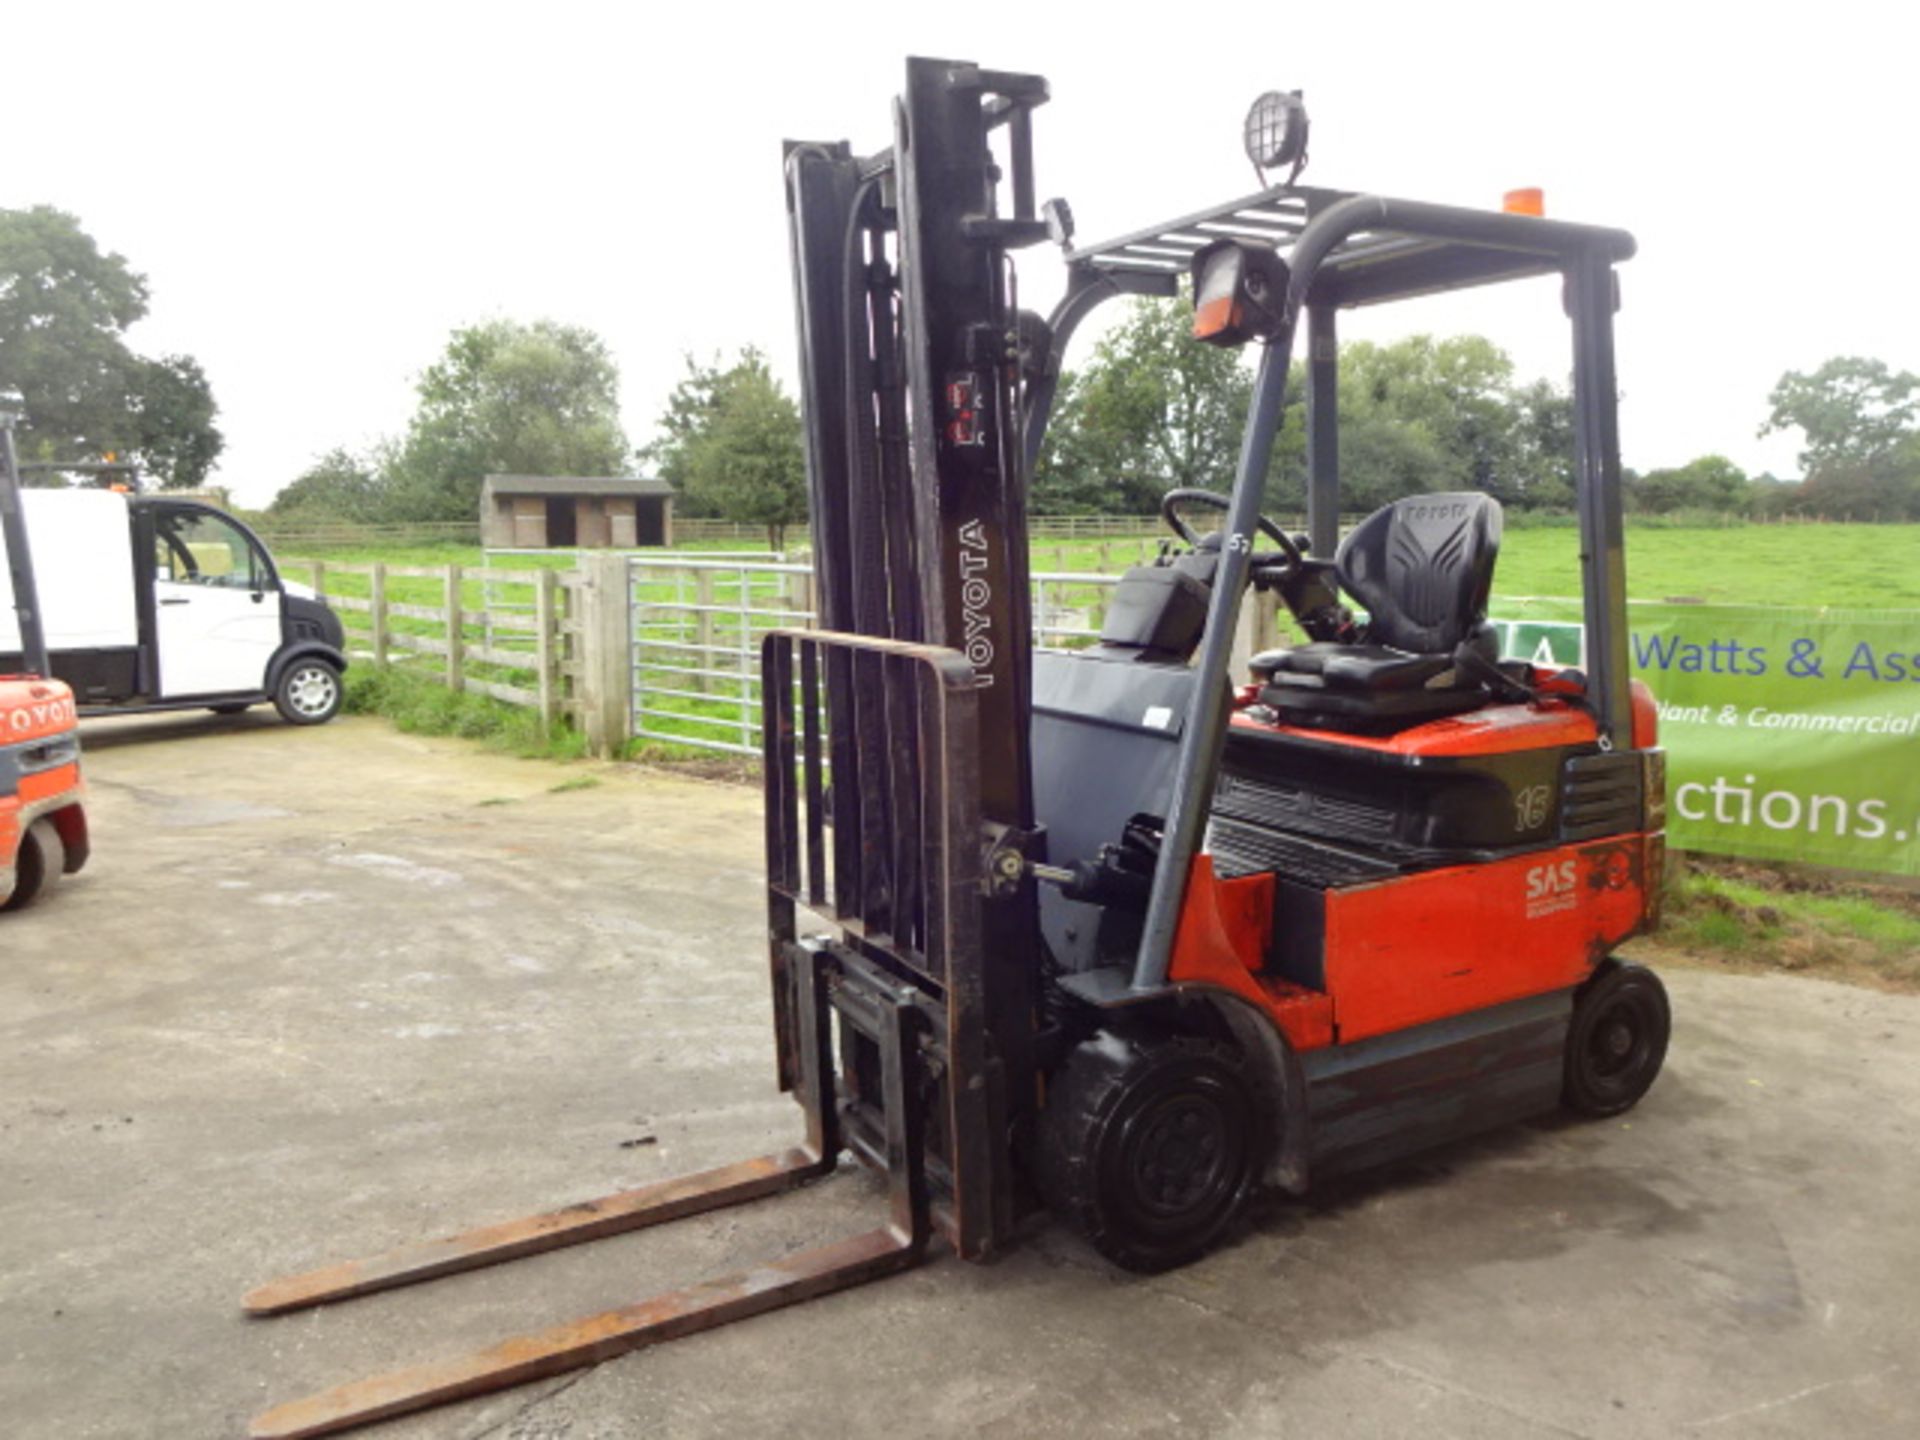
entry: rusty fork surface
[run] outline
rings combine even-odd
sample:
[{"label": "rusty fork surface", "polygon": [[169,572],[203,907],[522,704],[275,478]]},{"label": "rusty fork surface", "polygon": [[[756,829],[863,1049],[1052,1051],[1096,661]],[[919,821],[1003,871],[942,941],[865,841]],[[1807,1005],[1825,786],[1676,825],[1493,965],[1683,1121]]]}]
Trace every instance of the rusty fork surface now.
[{"label": "rusty fork surface", "polygon": [[798,1148],[668,1180],[534,1215],[272,1281],[249,1292],[241,1303],[250,1315],[271,1315],[376,1292],[618,1234],[779,1193],[825,1173],[832,1166],[811,1148]]},{"label": "rusty fork surface", "polygon": [[[331,1434],[593,1365],[622,1353],[729,1323],[906,1269],[924,1258],[926,1229],[910,1219],[644,1300],[515,1338],[461,1357],[436,1361],[336,1387],[268,1410],[251,1423],[251,1440],[290,1440]],[[356,1296],[576,1244],[778,1193],[831,1169],[832,1161],[808,1146],[674,1179],[270,1283],[251,1292],[243,1302],[249,1314],[268,1315]]]},{"label": "rusty fork surface", "polygon": [[592,1365],[628,1351],[702,1331],[891,1274],[918,1263],[924,1254],[921,1240],[908,1231],[889,1226],[539,1332],[515,1338],[460,1358],[430,1363],[338,1387],[277,1407],[255,1418],[249,1433],[253,1440],[295,1440],[326,1435]]}]

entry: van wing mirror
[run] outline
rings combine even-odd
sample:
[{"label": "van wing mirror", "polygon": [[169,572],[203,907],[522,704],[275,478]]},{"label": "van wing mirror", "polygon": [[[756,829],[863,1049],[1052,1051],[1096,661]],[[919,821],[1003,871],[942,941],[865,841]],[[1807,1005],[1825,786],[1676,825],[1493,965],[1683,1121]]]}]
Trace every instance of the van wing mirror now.
[{"label": "van wing mirror", "polygon": [[1194,304],[1193,338],[1220,346],[1238,346],[1255,339],[1268,340],[1277,335],[1283,322],[1290,272],[1286,263],[1271,247],[1233,239],[1221,239],[1196,253],[1192,261]]}]

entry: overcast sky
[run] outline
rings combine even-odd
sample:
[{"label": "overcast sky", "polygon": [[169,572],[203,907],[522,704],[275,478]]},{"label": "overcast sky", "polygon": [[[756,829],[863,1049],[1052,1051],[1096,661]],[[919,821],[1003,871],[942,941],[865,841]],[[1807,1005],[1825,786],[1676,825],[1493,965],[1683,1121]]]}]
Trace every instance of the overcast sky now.
[{"label": "overcast sky", "polygon": [[[1311,183],[1487,206],[1516,185],[1544,186],[1550,214],[1632,229],[1641,252],[1624,270],[1619,336],[1625,460],[1642,469],[1720,450],[1752,470],[1796,474],[1794,438],[1755,438],[1780,372],[1854,352],[1920,370],[1914,81],[1920,9],[1910,3],[1728,4],[1168,4],[754,5],[421,4],[215,5],[149,2],[15,7],[6,22],[6,134],[0,205],[56,204],[150,278],[153,310],[130,337],[144,353],[189,352],[209,373],[228,443],[218,476],[242,504],[262,504],[321,451],[399,432],[412,411],[412,383],[457,326],[490,317],[553,318],[598,330],[618,357],[628,434],[643,441],[687,353],[760,345],[792,377],[792,318],[779,160],[783,136],[882,147],[909,52],[1046,74],[1054,95],[1036,125],[1040,193],[1067,197],[1089,241],[1251,190],[1238,127],[1251,96],[1266,88],[1304,88],[1313,123]],[[1534,282],[1354,316],[1347,336],[1481,331],[1507,347],[1525,375],[1566,376],[1569,345],[1551,282]],[[1035,249],[1022,256],[1022,302],[1043,307],[1059,290],[1054,252]]]}]

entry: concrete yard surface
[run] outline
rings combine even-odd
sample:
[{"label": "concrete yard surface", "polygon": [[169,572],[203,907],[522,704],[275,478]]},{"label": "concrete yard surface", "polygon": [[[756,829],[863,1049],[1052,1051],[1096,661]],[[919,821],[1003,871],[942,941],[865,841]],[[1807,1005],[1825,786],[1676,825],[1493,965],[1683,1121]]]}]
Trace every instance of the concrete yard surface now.
[{"label": "concrete yard surface", "polygon": [[[0,1435],[30,1439],[241,1436],[255,1412],[343,1380],[474,1348],[875,1224],[878,1184],[851,1168],[796,1195],[278,1320],[243,1319],[238,1297],[265,1278],[782,1147],[797,1136],[798,1111],[773,1088],[756,791],[632,769],[519,761],[359,719],[295,731],[262,710],[241,717],[167,716],[86,726],[95,862],[36,909],[0,918]],[[1920,1001],[1812,981],[1673,970],[1676,1030],[1667,1071],[1641,1108],[1615,1123],[1535,1122],[1343,1185],[1306,1203],[1268,1201],[1225,1249],[1186,1270],[1149,1280],[1116,1272],[1055,1228],[982,1268],[945,1258],[903,1276],[524,1388],[363,1432],[383,1440],[619,1440],[623,1437],[1163,1436],[1288,1437],[1912,1437],[1920,1427]]]}]

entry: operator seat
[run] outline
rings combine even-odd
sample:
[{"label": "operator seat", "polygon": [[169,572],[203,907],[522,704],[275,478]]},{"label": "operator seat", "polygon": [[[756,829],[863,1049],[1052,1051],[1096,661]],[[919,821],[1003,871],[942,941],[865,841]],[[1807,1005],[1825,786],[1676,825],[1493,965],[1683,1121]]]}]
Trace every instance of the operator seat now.
[{"label": "operator seat", "polygon": [[1485,617],[1503,524],[1500,504],[1481,492],[1458,492],[1405,497],[1376,511],[1346,536],[1338,548],[1333,569],[1340,585],[1369,615],[1355,643],[1318,642],[1255,656],[1251,665],[1262,686],[1258,699],[1288,723],[1341,730],[1390,730],[1479,707],[1488,700],[1487,679],[1497,680],[1498,639]]}]

